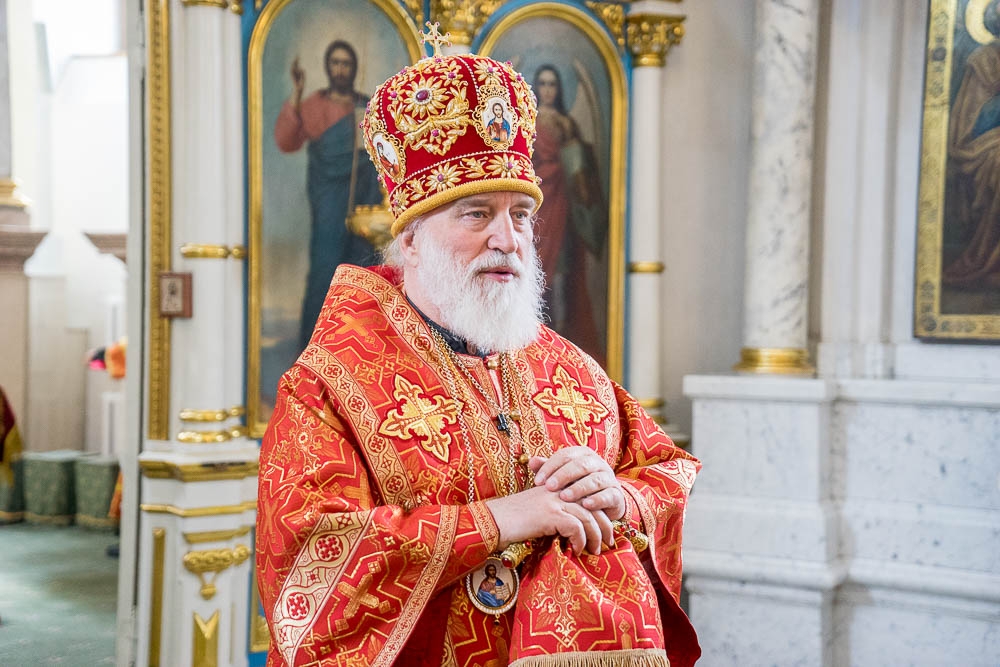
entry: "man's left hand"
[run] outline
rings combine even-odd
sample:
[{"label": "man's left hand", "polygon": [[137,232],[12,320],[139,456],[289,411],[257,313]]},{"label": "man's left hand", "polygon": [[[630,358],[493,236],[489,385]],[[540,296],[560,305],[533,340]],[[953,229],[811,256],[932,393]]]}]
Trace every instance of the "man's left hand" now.
[{"label": "man's left hand", "polygon": [[559,449],[549,458],[534,456],[529,461],[529,470],[535,474],[535,485],[543,485],[550,491],[559,491],[560,499],[567,502],[576,502],[589,510],[602,510],[612,520],[621,518],[625,512],[624,492],[609,464],[593,450],[584,446],[572,446]]}]

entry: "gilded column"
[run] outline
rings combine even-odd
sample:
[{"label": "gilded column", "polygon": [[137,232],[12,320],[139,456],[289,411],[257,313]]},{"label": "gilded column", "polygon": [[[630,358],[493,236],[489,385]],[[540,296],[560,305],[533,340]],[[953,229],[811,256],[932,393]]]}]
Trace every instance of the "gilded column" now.
[{"label": "gilded column", "polygon": [[751,158],[746,246],[744,347],[736,371],[772,373],[813,374],[807,353],[809,233],[812,183],[814,108],[817,49],[817,25],[820,0],[757,0],[756,11]]},{"label": "gilded column", "polygon": [[[6,0],[0,0],[0,207],[23,209],[27,206],[27,202],[16,193],[16,182],[13,178],[12,163],[11,109],[10,98],[10,63],[8,47],[7,4]],[[0,219],[0,224],[6,221]]]},{"label": "gilded column", "polygon": [[[152,0],[147,3],[149,71],[148,86],[150,209],[150,296],[152,319],[149,349],[151,376],[148,439],[138,460],[143,478],[140,495],[138,637],[136,663],[185,666],[245,664],[248,642],[251,533],[255,518],[258,449],[243,427],[244,339],[244,146],[240,3],[232,0]],[[190,274],[190,312],[180,317],[159,317],[159,273]]]},{"label": "gilded column", "polygon": [[661,166],[662,76],[667,52],[684,36],[683,17],[671,15],[637,14],[626,17],[626,34],[634,65],[631,104],[630,188],[629,255],[629,335],[628,384],[631,391],[654,417],[661,418],[664,402],[662,398],[660,353],[661,307],[661,276],[663,269],[660,232],[662,204],[660,197],[662,174]]}]

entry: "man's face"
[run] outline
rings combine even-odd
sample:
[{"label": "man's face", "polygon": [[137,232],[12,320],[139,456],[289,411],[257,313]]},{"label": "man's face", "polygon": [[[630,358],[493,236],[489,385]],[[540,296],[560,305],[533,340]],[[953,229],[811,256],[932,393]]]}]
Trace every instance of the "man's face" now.
[{"label": "man's face", "polygon": [[503,112],[503,108],[501,104],[495,103],[493,106],[493,112],[496,119],[501,119]]},{"label": "man's face", "polygon": [[420,310],[432,319],[482,350],[505,351],[522,348],[536,338],[541,315],[541,295],[544,279],[533,244],[533,215],[535,203],[531,196],[515,192],[500,192],[469,196],[441,207],[424,217],[415,229],[404,231],[402,247],[404,278],[407,293]]},{"label": "man's face", "polygon": [[[497,192],[469,196],[437,209],[423,219],[425,233],[432,236],[445,251],[452,255],[466,268],[475,262],[506,254],[514,254],[522,263],[526,260],[533,241],[533,223],[532,216],[535,206],[533,198],[528,195],[514,192]],[[495,282],[506,283],[517,278],[509,269],[483,270],[478,276]]]},{"label": "man's face", "polygon": [[491,564],[486,566],[485,571],[488,577],[495,578],[497,573],[496,567]]},{"label": "man's face", "polygon": [[341,48],[335,48],[330,54],[326,63],[328,75],[332,86],[337,89],[343,90],[353,88],[353,84],[355,76],[356,64],[350,52]]}]

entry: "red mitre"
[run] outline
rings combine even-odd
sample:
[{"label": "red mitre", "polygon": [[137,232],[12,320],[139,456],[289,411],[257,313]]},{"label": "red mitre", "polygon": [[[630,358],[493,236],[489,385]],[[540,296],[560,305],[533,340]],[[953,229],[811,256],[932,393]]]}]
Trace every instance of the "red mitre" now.
[{"label": "red mitre", "polygon": [[395,238],[413,219],[459,198],[484,192],[509,191],[527,193],[540,205],[543,197],[531,162],[537,110],[535,97],[524,77],[509,64],[472,54],[427,57],[404,69],[379,86],[369,102],[362,126],[365,145],[388,193],[390,207],[395,219],[390,231]]}]

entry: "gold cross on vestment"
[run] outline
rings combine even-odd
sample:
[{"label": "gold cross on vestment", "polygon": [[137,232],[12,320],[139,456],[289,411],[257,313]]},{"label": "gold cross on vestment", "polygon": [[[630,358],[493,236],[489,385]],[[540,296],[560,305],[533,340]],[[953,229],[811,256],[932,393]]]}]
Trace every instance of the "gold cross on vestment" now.
[{"label": "gold cross on vestment", "polygon": [[441,56],[441,44],[451,46],[450,36],[450,32],[441,35],[438,29],[440,24],[437,22],[432,23],[428,20],[425,25],[427,26],[429,32],[421,34],[422,42],[425,44],[431,42],[435,56]]}]

